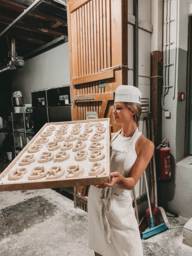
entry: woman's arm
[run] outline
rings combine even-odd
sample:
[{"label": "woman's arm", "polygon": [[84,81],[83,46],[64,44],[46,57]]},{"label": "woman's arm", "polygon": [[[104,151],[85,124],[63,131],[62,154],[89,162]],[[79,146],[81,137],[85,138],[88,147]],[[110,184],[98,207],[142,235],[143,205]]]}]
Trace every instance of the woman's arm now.
[{"label": "woman's arm", "polygon": [[134,164],[129,173],[129,177],[125,177],[118,172],[112,172],[111,175],[111,180],[110,182],[105,184],[107,186],[111,187],[115,185],[115,184],[119,184],[123,186],[124,188],[128,189],[132,189],[136,184],[148,165],[153,155],[154,149],[154,144],[143,136],[141,136],[136,146],[137,158]]}]

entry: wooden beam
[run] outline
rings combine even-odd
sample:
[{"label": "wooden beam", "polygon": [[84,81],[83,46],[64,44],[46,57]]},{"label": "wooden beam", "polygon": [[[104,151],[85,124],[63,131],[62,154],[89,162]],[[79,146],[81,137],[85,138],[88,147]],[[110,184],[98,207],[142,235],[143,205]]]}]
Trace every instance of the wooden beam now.
[{"label": "wooden beam", "polygon": [[74,95],[73,99],[76,103],[91,102],[98,101],[109,100],[113,100],[113,92],[108,92],[110,93],[97,94],[81,95]]},{"label": "wooden beam", "polygon": [[114,78],[114,70],[112,69],[107,70],[102,72],[99,72],[95,74],[93,74],[86,76],[81,77],[76,79],[72,79],[72,84],[83,84],[96,81],[109,79]]},{"label": "wooden beam", "polygon": [[[9,12],[12,11],[16,14],[15,17],[17,17],[26,7],[26,5],[16,3],[16,2],[8,0],[0,0],[0,8],[2,8],[7,9]],[[31,13],[28,14],[29,17],[34,17],[32,18],[38,19],[44,21],[50,20],[51,21],[55,22],[59,20],[60,21],[64,23],[64,19],[62,19],[58,17],[53,16],[49,14],[49,15],[45,13],[41,13],[40,11],[35,10],[35,12]],[[63,25],[66,26],[67,26],[67,22]],[[67,20],[66,17],[65,20]],[[11,17],[13,17],[12,15]]]},{"label": "wooden beam", "polygon": [[[42,31],[40,27],[33,25],[33,27],[32,28],[30,23],[30,25],[20,21],[13,27],[15,28],[26,31],[36,33],[34,34],[39,34],[36,36],[41,36],[43,35],[45,37],[52,38],[57,37],[63,35],[63,33],[59,32],[55,31],[57,30],[52,30],[48,28],[47,31],[48,32],[43,32],[43,29],[47,29],[45,28],[47,27],[43,28],[42,26]],[[0,16],[0,24],[7,25],[9,25],[11,22],[13,20],[5,16],[1,15]]]}]

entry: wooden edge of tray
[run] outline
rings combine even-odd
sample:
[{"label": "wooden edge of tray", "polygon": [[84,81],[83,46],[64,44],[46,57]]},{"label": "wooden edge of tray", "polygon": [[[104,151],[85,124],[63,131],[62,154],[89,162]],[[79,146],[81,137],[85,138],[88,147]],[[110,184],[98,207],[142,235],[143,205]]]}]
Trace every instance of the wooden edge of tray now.
[{"label": "wooden edge of tray", "polygon": [[41,181],[37,182],[23,183],[1,184],[0,187],[0,191],[5,191],[24,190],[43,189],[49,188],[53,188],[72,187],[78,185],[93,185],[100,184],[104,182],[108,182],[109,180],[109,176],[105,177],[100,177],[76,179],[55,180],[51,181]]}]

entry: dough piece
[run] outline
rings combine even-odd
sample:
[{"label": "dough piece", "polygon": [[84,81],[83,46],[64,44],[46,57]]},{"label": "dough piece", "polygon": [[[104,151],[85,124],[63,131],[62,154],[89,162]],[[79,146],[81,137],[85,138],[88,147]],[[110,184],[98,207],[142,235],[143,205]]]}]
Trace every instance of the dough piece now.
[{"label": "dough piece", "polygon": [[44,137],[39,138],[37,141],[36,140],[34,144],[36,145],[40,145],[44,144],[48,142],[48,139]]},{"label": "dough piece", "polygon": [[40,157],[38,161],[40,163],[44,163],[52,160],[53,156],[52,153],[48,152],[43,152]]},{"label": "dough piece", "polygon": [[88,174],[91,176],[97,176],[103,173],[104,172],[104,168],[101,163],[95,162],[97,163],[94,163],[91,169]]},{"label": "dough piece", "polygon": [[33,145],[28,149],[28,153],[36,153],[40,151],[41,145]]},{"label": "dough piece", "polygon": [[26,173],[26,169],[24,168],[17,168],[19,169],[15,169],[12,173],[8,174],[8,180],[18,180],[22,178],[25,174]]},{"label": "dough piece", "polygon": [[103,134],[96,133],[92,136],[91,141],[96,142],[101,140],[105,138],[104,137]]},{"label": "dough piece", "polygon": [[48,126],[46,130],[47,131],[54,131],[56,129],[55,126],[51,125],[52,126]]},{"label": "dough piece", "polygon": [[82,150],[78,151],[75,155],[75,160],[78,161],[82,161],[86,159],[87,155],[86,151]]},{"label": "dough piece", "polygon": [[65,151],[61,151],[57,153],[56,154],[54,157],[54,162],[60,162],[65,160],[69,158],[69,153],[68,153]]},{"label": "dough piece", "polygon": [[55,134],[56,138],[58,136],[62,136],[66,135],[67,132],[63,130],[58,130]]},{"label": "dough piece", "polygon": [[89,138],[89,134],[84,132],[85,133],[80,134],[78,138],[81,140],[85,141],[86,140]]},{"label": "dough piece", "polygon": [[78,135],[80,132],[80,128],[72,128],[71,133],[73,135]]},{"label": "dough piece", "polygon": [[95,150],[93,151],[99,150],[104,148],[104,146],[99,142],[92,142],[90,146],[89,145],[89,150],[92,150],[90,151]]},{"label": "dough piece", "polygon": [[28,165],[35,161],[34,156],[33,154],[27,154],[29,155],[25,155],[23,159],[19,162],[19,165],[22,166]]},{"label": "dough piece", "polygon": [[68,136],[65,136],[64,140],[68,142],[74,141],[78,138],[72,134]]},{"label": "dough piece", "polygon": [[63,135],[65,135],[66,134],[68,129],[68,125],[63,125],[59,128],[60,129],[56,131],[56,134]]},{"label": "dough piece", "polygon": [[45,167],[43,167],[37,166],[39,167],[35,167],[32,172],[30,176],[28,176],[28,179],[31,180],[37,180],[45,177],[46,176],[46,172],[44,168]]},{"label": "dough piece", "polygon": [[69,166],[68,166],[66,170],[67,172],[66,176],[67,178],[71,178],[78,177],[82,172],[82,171],[79,166],[78,164],[73,164]]},{"label": "dough piece", "polygon": [[87,133],[88,134],[92,132],[94,130],[90,127],[86,127],[84,130],[85,135]]},{"label": "dough piece", "polygon": [[64,141],[65,137],[61,135],[56,134],[54,140],[56,142],[60,142]]},{"label": "dough piece", "polygon": [[59,146],[58,142],[49,142],[47,146],[49,151],[53,151],[59,148]]},{"label": "dough piece", "polygon": [[52,131],[46,131],[41,134],[40,135],[40,136],[45,138],[51,136],[52,135]]},{"label": "dough piece", "polygon": [[98,126],[96,130],[96,133],[103,134],[101,133],[105,133],[106,129],[106,128],[102,126]]},{"label": "dough piece", "polygon": [[92,151],[89,156],[89,161],[94,161],[92,162],[99,161],[105,158],[105,157],[104,153],[99,150],[95,151]]},{"label": "dough piece", "polygon": [[73,143],[71,142],[65,142],[61,145],[63,146],[59,149],[62,151],[68,150],[72,149],[73,145]]},{"label": "dough piece", "polygon": [[62,176],[63,176],[64,172],[64,170],[59,167],[55,166],[54,166],[50,168],[47,173],[46,179],[56,179]]},{"label": "dough piece", "polygon": [[86,146],[85,142],[84,142],[81,140],[80,140],[76,142],[73,148],[74,153],[75,152],[85,148]]}]

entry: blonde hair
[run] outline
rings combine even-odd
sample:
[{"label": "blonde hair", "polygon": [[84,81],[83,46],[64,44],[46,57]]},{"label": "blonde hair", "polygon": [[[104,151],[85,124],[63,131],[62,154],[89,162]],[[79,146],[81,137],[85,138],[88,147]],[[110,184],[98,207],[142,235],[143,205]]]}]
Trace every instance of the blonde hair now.
[{"label": "blonde hair", "polygon": [[141,110],[141,105],[137,103],[130,103],[124,102],[124,103],[126,106],[133,114],[134,121],[135,121],[138,126],[139,119],[140,121],[141,112],[142,108]]}]

